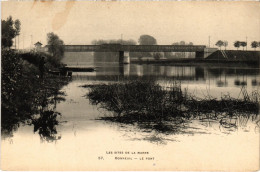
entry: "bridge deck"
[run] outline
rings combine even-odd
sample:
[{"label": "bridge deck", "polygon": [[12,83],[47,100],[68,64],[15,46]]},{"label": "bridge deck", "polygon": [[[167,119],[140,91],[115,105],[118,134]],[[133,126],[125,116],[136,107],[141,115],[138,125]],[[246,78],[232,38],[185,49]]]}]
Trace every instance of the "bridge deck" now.
[{"label": "bridge deck", "polygon": [[122,51],[139,52],[191,52],[204,51],[204,47],[205,49],[207,47],[203,45],[129,45],[111,44],[105,44],[101,45],[65,45],[65,52],[114,52]]}]

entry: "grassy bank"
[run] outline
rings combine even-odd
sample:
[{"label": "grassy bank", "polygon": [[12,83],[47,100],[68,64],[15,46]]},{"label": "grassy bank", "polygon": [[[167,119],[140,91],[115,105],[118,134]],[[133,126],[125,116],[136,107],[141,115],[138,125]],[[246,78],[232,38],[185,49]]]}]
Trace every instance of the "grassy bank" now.
[{"label": "grassy bank", "polygon": [[250,97],[244,89],[241,93],[244,95],[242,99],[237,99],[227,96],[223,97],[219,100],[212,98],[199,99],[182,91],[180,86],[178,83],[172,84],[172,86],[166,89],[152,81],[145,81],[137,80],[135,81],[127,81],[120,83],[93,85],[84,85],[89,88],[89,92],[86,96],[90,99],[91,103],[114,113],[114,115],[103,117],[100,119],[124,123],[137,124],[140,126],[163,132],[171,132],[178,131],[179,128],[188,122],[193,119],[205,120],[205,119],[218,121],[223,127],[237,127],[237,121],[241,116],[248,119],[257,116],[259,113],[259,93],[253,93]]},{"label": "grassy bank", "polygon": [[[1,73],[2,77],[1,112],[1,131],[4,136],[12,136],[13,132],[22,124],[34,125],[34,132],[39,131],[40,137],[47,139],[55,139],[55,124],[57,124],[56,116],[59,113],[55,111],[55,106],[58,101],[62,101],[64,93],[59,91],[62,87],[68,83],[70,79],[63,77],[56,77],[49,74],[45,73],[43,78],[39,78],[40,74],[39,67],[37,63],[37,59],[31,58],[34,61],[27,60],[20,54],[11,50],[2,50],[2,64]],[[56,67],[47,61],[46,71],[50,67],[54,68]]]}]

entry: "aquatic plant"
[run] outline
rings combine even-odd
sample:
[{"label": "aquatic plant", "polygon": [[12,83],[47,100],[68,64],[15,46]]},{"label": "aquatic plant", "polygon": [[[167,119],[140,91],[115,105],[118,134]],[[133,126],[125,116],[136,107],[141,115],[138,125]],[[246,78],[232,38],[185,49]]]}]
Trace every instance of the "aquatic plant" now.
[{"label": "aquatic plant", "polygon": [[101,119],[125,123],[136,123],[141,126],[150,128],[164,132],[174,131],[178,130],[178,126],[183,125],[193,119],[206,120],[204,119],[218,120],[220,124],[225,127],[236,127],[237,123],[228,122],[227,118],[232,119],[237,119],[242,116],[250,118],[251,117],[259,114],[259,93],[255,92],[250,97],[245,89],[240,90],[243,98],[232,98],[228,95],[223,96],[220,100],[215,98],[207,97],[203,99],[200,99],[188,94],[187,92],[182,92],[180,83],[174,82],[171,86],[164,88],[154,81],[140,80],[136,80],[134,81],[125,81],[117,83],[91,85],[84,85],[90,89],[87,95],[87,97],[93,105],[98,105],[98,107],[105,109],[114,113],[113,116],[102,117]]}]

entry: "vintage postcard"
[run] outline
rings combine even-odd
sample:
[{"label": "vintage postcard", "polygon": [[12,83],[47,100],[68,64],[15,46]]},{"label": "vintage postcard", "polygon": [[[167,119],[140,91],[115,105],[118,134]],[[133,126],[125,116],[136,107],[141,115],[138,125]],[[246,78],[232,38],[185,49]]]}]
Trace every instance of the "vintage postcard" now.
[{"label": "vintage postcard", "polygon": [[260,125],[260,114],[259,110],[260,90],[260,3],[256,1],[94,1],[48,1],[37,0],[33,1],[1,1],[1,170],[11,171],[144,171],[259,171]]}]

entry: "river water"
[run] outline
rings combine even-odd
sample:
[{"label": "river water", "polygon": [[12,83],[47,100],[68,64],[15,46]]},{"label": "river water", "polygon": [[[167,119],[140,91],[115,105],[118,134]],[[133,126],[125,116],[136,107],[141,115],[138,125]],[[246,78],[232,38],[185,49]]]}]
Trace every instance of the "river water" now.
[{"label": "river water", "polygon": [[[147,169],[152,170],[228,170],[239,171],[250,170],[259,168],[259,124],[249,119],[246,123],[242,123],[236,128],[225,128],[220,126],[218,122],[210,121],[192,121],[184,132],[169,134],[151,130],[142,129],[135,125],[120,124],[96,119],[111,113],[92,105],[85,96],[89,88],[79,87],[85,84],[90,84],[114,82],[119,82],[123,79],[131,80],[140,79],[152,79],[165,87],[173,81],[177,81],[181,83],[182,90],[186,90],[192,95],[202,98],[210,95],[218,99],[227,94],[235,98],[243,98],[241,90],[245,89],[249,93],[260,90],[260,68],[232,67],[232,68],[217,66],[172,66],[140,64],[118,65],[118,63],[95,63],[96,72],[74,72],[70,83],[62,88],[65,93],[65,100],[58,103],[55,110],[62,114],[57,119],[59,123],[55,140],[49,140],[33,131],[33,126],[22,125],[14,132],[12,137],[2,138],[2,169],[9,170],[143,170]],[[129,160],[115,160],[117,157],[127,157]],[[93,64],[73,64],[68,65],[92,66]],[[146,154],[140,154],[136,152],[146,152]]]}]

